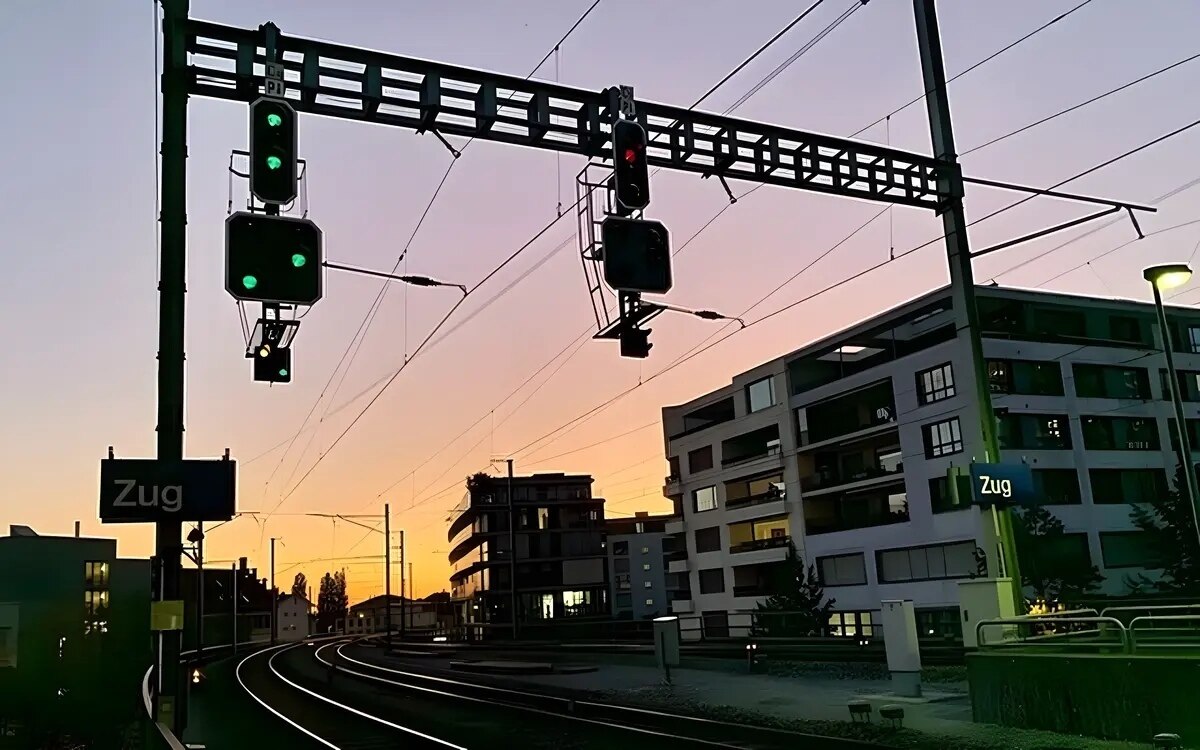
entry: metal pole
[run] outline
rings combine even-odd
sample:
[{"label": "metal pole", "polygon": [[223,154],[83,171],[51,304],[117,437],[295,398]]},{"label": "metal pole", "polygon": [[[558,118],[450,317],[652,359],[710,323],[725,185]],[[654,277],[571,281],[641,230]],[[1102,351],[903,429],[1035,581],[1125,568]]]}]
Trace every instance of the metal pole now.
[{"label": "metal pole", "polygon": [[507,459],[507,499],[509,523],[510,563],[511,625],[511,636],[515,641],[519,636],[518,613],[517,563],[517,551],[515,530],[516,522],[516,516],[513,492],[513,458]]},{"label": "metal pole", "polygon": [[391,571],[390,518],[390,505],[385,502],[384,523],[385,569],[385,619],[386,644],[389,650],[392,646],[392,625],[391,614],[392,610],[391,593]]},{"label": "metal pole", "polygon": [[232,587],[233,600],[232,615],[232,651],[235,656],[237,653],[238,640],[237,619],[238,597],[238,576],[237,563],[232,563],[231,568],[233,582]]},{"label": "metal pole", "polygon": [[[157,361],[157,459],[167,462],[183,459],[183,448],[186,239],[187,73],[185,25],[189,9],[189,0],[162,0],[163,61],[161,78],[162,112],[160,227],[159,334]],[[186,689],[180,663],[181,630],[158,631],[156,662],[158,678],[156,717],[161,721],[169,721],[177,735],[181,735],[186,725],[185,711]],[[157,521],[155,528],[155,553],[161,562],[161,602],[180,599],[181,521]]]},{"label": "metal pole", "polygon": [[[964,361],[967,371],[958,381],[970,384],[978,410],[975,420],[981,432],[986,462],[997,462],[1000,456],[979,322],[966,220],[963,205],[963,181],[955,149],[942,50],[934,0],[914,0],[917,33],[934,156],[945,165],[938,178],[954,196],[941,209],[949,265],[950,281],[957,331],[967,339],[970,356]],[[1015,615],[1024,612],[1022,586],[1013,533],[1011,509],[1001,509],[997,515],[999,533],[995,576],[1012,578]]]},{"label": "metal pole", "polygon": [[199,538],[197,542],[197,562],[198,578],[197,601],[197,653],[202,657],[204,645],[204,603],[205,599],[204,552],[203,522],[198,522],[197,527],[199,534]]},{"label": "metal pole", "polygon": [[400,532],[400,563],[401,585],[401,600],[400,604],[401,610],[401,617],[400,628],[402,639],[406,638],[407,630],[407,608],[405,598],[405,578],[404,574],[405,554],[405,536],[403,528]]},{"label": "metal pole", "polygon": [[271,628],[270,641],[273,646],[277,641],[277,592],[275,586],[275,546],[276,538],[272,537],[270,540],[270,593],[271,603],[270,620]]},{"label": "metal pole", "polygon": [[1164,305],[1158,286],[1152,280],[1151,284],[1163,342],[1163,349],[1167,367],[1171,399],[1174,407],[1177,438],[1177,454],[1184,477],[1184,486],[1176,489],[1181,491],[1186,489],[1193,516],[1196,532],[1200,538],[1200,509],[1198,503],[1200,496],[1198,492],[1194,466],[1191,457],[1190,440],[1186,426],[1183,404],[1173,357],[1171,338]]},{"label": "metal pole", "polygon": [[413,567],[413,563],[409,561],[408,566],[408,584],[409,598],[411,601],[414,597],[413,588],[414,588]]}]

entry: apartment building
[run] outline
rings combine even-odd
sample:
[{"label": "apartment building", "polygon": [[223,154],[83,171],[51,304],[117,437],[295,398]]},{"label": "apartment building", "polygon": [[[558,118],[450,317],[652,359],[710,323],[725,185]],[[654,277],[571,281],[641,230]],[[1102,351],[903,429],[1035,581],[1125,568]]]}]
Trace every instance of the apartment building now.
[{"label": "apartment building", "polygon": [[665,527],[671,515],[651,515],[643,510],[630,518],[610,518],[606,520],[609,576],[613,618],[638,620],[660,616],[670,612],[670,603],[674,598],[687,598],[686,583],[680,576],[667,573],[668,561],[674,550],[671,545],[675,538],[666,534]]},{"label": "apartment building", "polygon": [[[479,632],[511,623],[511,572],[513,567],[509,539],[510,512],[515,519],[515,570],[519,623],[545,623],[562,618],[608,617],[610,610],[605,544],[604,499],[591,496],[592,476],[551,473],[507,478],[479,474],[469,479],[467,495],[452,515],[449,531],[452,601],[456,602],[460,624]],[[507,504],[511,488],[512,510]]]},{"label": "apartment building", "polygon": [[[882,599],[913,599],[922,634],[954,634],[959,625],[957,584],[995,563],[991,518],[947,488],[947,471],[983,459],[975,390],[967,375],[970,353],[966,337],[957,335],[950,291],[945,287],[832,336],[734,377],[731,385],[662,412],[670,472],[664,489],[680,518],[666,527],[688,556],[670,561],[669,572],[688,577],[692,598],[673,602],[673,611],[701,613],[709,626],[719,627],[728,612],[752,609],[763,597],[770,567],[781,562],[791,543],[816,567],[836,610],[830,625],[833,635],[872,636]],[[1129,504],[1168,490],[1177,463],[1170,431],[1174,429],[1159,328],[1152,304],[995,287],[977,288],[987,372],[1004,463],[1029,463],[1042,503],[1065,524],[1065,552],[1092,561],[1105,576],[1102,592],[1122,593],[1127,574],[1155,570],[1154,552],[1129,521]],[[1193,447],[1200,447],[1200,313],[1170,307],[1169,320]]]}]

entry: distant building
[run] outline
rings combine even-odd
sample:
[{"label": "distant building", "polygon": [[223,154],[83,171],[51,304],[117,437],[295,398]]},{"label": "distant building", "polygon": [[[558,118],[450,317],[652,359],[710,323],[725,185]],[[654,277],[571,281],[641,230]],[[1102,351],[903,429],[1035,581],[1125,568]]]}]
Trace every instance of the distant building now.
[{"label": "distant building", "polygon": [[277,636],[279,641],[301,641],[313,634],[313,627],[312,604],[304,597],[286,593],[277,600]]},{"label": "distant building", "polygon": [[394,633],[400,633],[403,619],[405,632],[428,633],[439,628],[439,603],[432,601],[403,598],[397,595],[377,595],[349,607],[349,615],[339,630],[351,635],[378,633],[387,633],[388,611],[390,607],[392,629]]},{"label": "distant building", "polygon": [[[591,496],[592,476],[556,473],[514,477],[511,482],[516,544],[515,566],[519,624],[547,624],[567,618],[607,618],[610,610],[604,533],[603,499]],[[514,561],[510,553],[509,532],[508,479],[477,475],[468,481],[468,494],[454,512],[449,531],[452,599],[457,605],[459,623],[477,635],[499,626],[512,625],[510,572]]]},{"label": "distant building", "polygon": [[10,536],[0,537],[0,591],[0,726],[6,727],[0,737],[17,738],[19,744],[43,731],[70,732],[74,740],[93,746],[116,746],[119,732],[138,718],[141,679],[152,660],[150,629],[150,567],[147,559],[117,559],[117,540],[38,535],[25,527],[13,527]]},{"label": "distant building", "polygon": [[[670,613],[670,600],[681,584],[686,588],[686,577],[668,575],[667,570],[673,537],[666,535],[665,526],[671,515],[652,516],[645,512],[639,512],[632,518],[610,518],[606,520],[610,592],[613,619],[645,619]],[[680,598],[691,598],[684,592]]]},{"label": "distant building", "polygon": [[[230,643],[234,608],[233,601],[235,588],[237,593],[238,642],[243,642],[270,639],[271,592],[266,580],[257,577],[257,569],[249,566],[244,556],[234,567],[206,565],[204,569],[204,640],[206,647]],[[185,650],[195,648],[197,639],[197,625],[196,614],[198,603],[196,592],[199,570],[185,567],[181,572],[180,585],[181,597],[185,602],[185,627],[182,646]]]}]

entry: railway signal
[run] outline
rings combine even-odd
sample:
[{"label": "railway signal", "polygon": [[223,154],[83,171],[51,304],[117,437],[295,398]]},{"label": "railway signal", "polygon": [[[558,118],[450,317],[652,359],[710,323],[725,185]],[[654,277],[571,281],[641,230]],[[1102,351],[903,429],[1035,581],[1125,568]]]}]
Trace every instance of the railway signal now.
[{"label": "railway signal", "polygon": [[290,383],[292,379],[292,357],[290,348],[275,348],[268,345],[263,345],[255,352],[254,361],[254,381],[258,382],[279,383]]},{"label": "railway signal", "polygon": [[642,292],[661,294],[668,292],[673,287],[669,232],[665,225],[658,221],[609,216],[602,223],[603,270],[605,281],[612,288],[619,291]]},{"label": "railway signal", "polygon": [[615,197],[619,208],[626,212],[644,209],[650,203],[649,175],[647,159],[647,134],[642,126],[630,120],[619,120],[614,123],[612,133],[615,191]]},{"label": "railway signal", "polygon": [[322,232],[314,222],[306,219],[238,212],[226,220],[226,290],[237,300],[302,305],[313,305],[323,296]]},{"label": "railway signal", "polygon": [[264,204],[287,204],[297,197],[298,170],[297,143],[297,116],[291,105],[282,99],[262,97],[250,105],[250,188],[253,195]]}]

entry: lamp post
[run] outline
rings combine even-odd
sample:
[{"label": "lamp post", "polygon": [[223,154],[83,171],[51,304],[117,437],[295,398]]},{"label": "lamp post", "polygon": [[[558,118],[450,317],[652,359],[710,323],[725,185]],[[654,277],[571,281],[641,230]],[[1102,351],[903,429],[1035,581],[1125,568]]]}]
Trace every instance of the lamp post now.
[{"label": "lamp post", "polygon": [[1174,363],[1170,331],[1160,290],[1181,286],[1191,278],[1192,272],[1189,265],[1180,263],[1149,267],[1144,270],[1143,276],[1151,285],[1162,338],[1170,391],[1175,417],[1178,458],[1184,478],[1184,487],[1176,489],[1181,491],[1186,488],[1187,498],[1191,507],[1196,532],[1200,538],[1200,511],[1197,506],[1200,496],[1197,491],[1195,471],[1191,458],[1191,449],[1176,369]]}]

